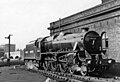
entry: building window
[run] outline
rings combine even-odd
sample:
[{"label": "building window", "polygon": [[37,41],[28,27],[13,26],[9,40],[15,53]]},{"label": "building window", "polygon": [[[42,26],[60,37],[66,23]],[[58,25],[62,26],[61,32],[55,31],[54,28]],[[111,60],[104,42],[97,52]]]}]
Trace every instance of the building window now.
[{"label": "building window", "polygon": [[108,37],[106,32],[104,32],[101,34],[102,42],[102,48],[103,50],[107,48],[108,48]]},{"label": "building window", "polygon": [[26,54],[28,54],[28,51],[25,51]]},{"label": "building window", "polygon": [[89,28],[87,27],[83,27],[85,28],[81,28],[82,32],[90,31],[89,30]]},{"label": "building window", "polygon": [[18,59],[19,57],[20,56],[16,56],[15,59]]},{"label": "building window", "polygon": [[10,59],[13,59],[13,56],[10,56]]},{"label": "building window", "polygon": [[30,53],[34,53],[33,49],[32,51],[31,49]]}]

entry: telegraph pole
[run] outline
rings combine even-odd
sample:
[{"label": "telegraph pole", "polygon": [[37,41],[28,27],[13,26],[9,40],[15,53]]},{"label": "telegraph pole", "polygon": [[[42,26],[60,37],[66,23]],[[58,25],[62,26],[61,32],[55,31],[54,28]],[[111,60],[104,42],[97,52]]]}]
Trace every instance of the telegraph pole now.
[{"label": "telegraph pole", "polygon": [[59,18],[59,34],[61,31],[61,18]]},{"label": "telegraph pole", "polygon": [[9,47],[8,52],[8,56],[7,63],[8,61],[8,66],[10,66],[10,37],[13,35],[11,34],[10,33],[8,37],[6,37],[4,38],[9,40],[8,49]]}]

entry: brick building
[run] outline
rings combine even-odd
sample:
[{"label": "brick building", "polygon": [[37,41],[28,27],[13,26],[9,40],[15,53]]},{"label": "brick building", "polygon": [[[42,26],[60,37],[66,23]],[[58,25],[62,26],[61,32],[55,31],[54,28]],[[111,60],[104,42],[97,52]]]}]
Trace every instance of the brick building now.
[{"label": "brick building", "polygon": [[[13,52],[10,52],[10,56],[11,57],[14,59],[20,58],[21,56],[21,51],[17,51]],[[8,59],[9,56],[8,55],[9,53],[7,52],[6,51],[5,55]]]},{"label": "brick building", "polygon": [[[5,45],[0,45],[0,47],[4,49],[5,52],[9,52],[9,44],[3,44]],[[10,44],[10,52],[15,52],[16,48],[16,45],[14,44]]]},{"label": "brick building", "polygon": [[[14,60],[17,56],[22,58],[23,60],[24,56],[23,50],[16,50],[16,44],[10,44],[10,56],[13,57]],[[0,57],[3,56],[8,57],[9,48],[9,44],[3,44],[5,45],[0,45]]]},{"label": "brick building", "polygon": [[102,4],[98,5],[94,7],[81,12],[79,12],[70,16],[67,17],[50,23],[50,27],[48,28],[50,31],[50,35],[56,34],[62,31],[62,32],[66,32],[79,33],[83,30],[80,29],[85,28],[89,28],[89,30],[94,30],[98,32],[100,35],[102,32],[106,32],[108,37],[109,43],[109,48],[107,52],[107,54],[109,58],[113,58],[120,62],[120,54],[119,56],[120,52],[120,0],[102,0]]},{"label": "brick building", "polygon": [[0,48],[0,57],[4,56],[4,49],[2,48]]}]

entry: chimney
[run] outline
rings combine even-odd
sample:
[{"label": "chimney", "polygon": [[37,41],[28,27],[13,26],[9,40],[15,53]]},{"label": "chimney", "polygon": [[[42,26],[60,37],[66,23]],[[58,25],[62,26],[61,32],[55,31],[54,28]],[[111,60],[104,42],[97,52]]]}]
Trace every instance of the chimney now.
[{"label": "chimney", "polygon": [[112,0],[102,0],[102,3],[109,2],[110,1],[114,1]]}]

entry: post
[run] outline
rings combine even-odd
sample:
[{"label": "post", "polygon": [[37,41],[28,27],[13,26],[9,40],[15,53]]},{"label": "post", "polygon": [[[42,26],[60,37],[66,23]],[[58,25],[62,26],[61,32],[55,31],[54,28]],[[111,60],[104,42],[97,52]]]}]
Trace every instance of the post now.
[{"label": "post", "polygon": [[9,47],[8,52],[8,58],[7,63],[8,61],[8,66],[10,66],[10,37],[13,35],[9,34],[9,36],[4,38],[9,39],[8,49]]},{"label": "post", "polygon": [[8,66],[10,66],[10,34],[8,38],[9,40],[9,51],[8,62]]}]

